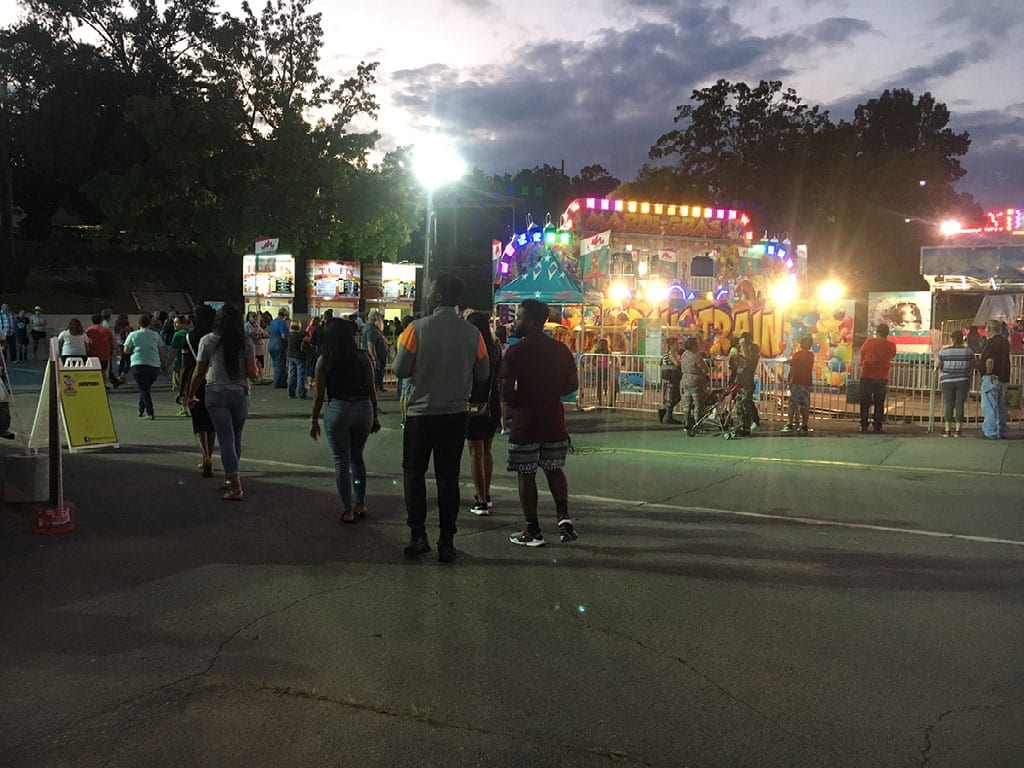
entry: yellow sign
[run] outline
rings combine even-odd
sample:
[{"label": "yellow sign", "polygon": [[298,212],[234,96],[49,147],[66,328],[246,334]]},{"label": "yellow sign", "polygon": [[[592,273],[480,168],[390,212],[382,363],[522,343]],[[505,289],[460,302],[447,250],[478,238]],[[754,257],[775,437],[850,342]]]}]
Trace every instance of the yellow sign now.
[{"label": "yellow sign", "polygon": [[59,368],[57,373],[60,400],[69,447],[72,452],[78,449],[105,446],[117,446],[118,442],[105,386],[103,370],[83,368]]}]

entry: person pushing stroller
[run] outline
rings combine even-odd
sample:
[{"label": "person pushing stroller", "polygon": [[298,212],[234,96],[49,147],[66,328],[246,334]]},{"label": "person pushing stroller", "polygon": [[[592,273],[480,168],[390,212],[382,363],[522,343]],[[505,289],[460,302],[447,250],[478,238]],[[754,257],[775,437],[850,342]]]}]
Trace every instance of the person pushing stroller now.
[{"label": "person pushing stroller", "polygon": [[700,348],[699,340],[693,336],[685,338],[682,353],[679,357],[680,380],[679,385],[682,389],[683,411],[683,421],[687,429],[692,429],[696,421],[702,413],[709,389],[710,372]]}]

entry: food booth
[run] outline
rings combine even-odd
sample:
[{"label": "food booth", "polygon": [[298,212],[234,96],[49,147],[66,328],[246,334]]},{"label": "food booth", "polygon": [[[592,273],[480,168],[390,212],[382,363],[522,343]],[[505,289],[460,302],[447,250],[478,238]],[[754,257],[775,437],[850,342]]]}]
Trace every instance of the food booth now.
[{"label": "food booth", "polygon": [[268,312],[275,317],[281,307],[285,307],[289,314],[293,314],[295,293],[295,259],[292,255],[275,253],[270,255],[244,254],[242,262],[242,293],[246,314],[252,311],[259,313]]}]

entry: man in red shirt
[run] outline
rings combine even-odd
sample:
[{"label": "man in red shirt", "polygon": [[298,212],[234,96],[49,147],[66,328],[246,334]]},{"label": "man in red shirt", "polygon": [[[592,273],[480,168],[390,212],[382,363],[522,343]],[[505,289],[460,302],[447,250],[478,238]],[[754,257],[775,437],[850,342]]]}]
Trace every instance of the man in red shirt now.
[{"label": "man in red shirt", "polygon": [[564,543],[576,540],[577,534],[568,513],[568,485],[563,469],[569,445],[569,440],[561,398],[577,390],[579,383],[574,356],[565,345],[546,335],[543,328],[550,314],[548,304],[527,298],[518,310],[514,335],[521,340],[506,351],[501,368],[502,398],[508,404],[511,423],[507,470],[518,473],[519,496],[526,523],[526,529],[509,537],[513,544],[537,548],[545,543],[538,519],[538,495],[536,476],[538,467],[544,471],[556,507],[560,541]]},{"label": "man in red shirt", "polygon": [[888,339],[889,325],[880,322],[876,328],[876,336],[867,339],[861,347],[860,414],[861,432],[868,432],[869,409],[874,403],[873,426],[875,433],[882,433],[885,414],[884,410],[888,379],[892,362],[897,352],[895,344]]},{"label": "man in red shirt", "polygon": [[[105,381],[107,379],[112,352],[118,348],[115,336],[109,328],[102,324],[103,318],[101,314],[92,315],[92,325],[85,329],[85,333],[89,340],[89,348],[91,355],[97,358],[100,362]],[[115,389],[121,382],[114,376],[111,381]]]}]

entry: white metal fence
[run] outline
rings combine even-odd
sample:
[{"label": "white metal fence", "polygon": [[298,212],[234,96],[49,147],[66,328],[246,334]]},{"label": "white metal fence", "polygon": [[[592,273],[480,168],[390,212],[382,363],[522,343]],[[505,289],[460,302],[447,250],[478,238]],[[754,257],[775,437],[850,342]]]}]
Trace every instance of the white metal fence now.
[{"label": "white metal fence", "polygon": [[[579,358],[580,388],[577,394],[577,408],[612,408],[622,410],[655,412],[663,401],[660,357],[616,354],[606,355],[584,354]],[[887,420],[905,423],[942,421],[943,404],[932,359],[895,360],[890,375],[886,405]],[[840,386],[814,385],[811,396],[811,419],[819,421],[841,419],[859,420],[859,363],[854,363],[847,383]],[[762,360],[759,364],[755,395],[762,420],[781,424],[788,420],[788,388],[785,382],[785,362],[780,360]],[[1011,359],[1011,373],[1008,398],[1010,404],[1009,419],[1020,428],[1024,428],[1020,406],[1024,364],[1024,355],[1013,355]],[[980,422],[982,418],[979,390],[979,377],[976,371],[964,412],[968,422]],[[711,358],[712,387],[719,387],[728,381],[728,358]]]}]

